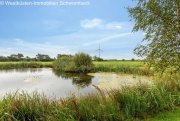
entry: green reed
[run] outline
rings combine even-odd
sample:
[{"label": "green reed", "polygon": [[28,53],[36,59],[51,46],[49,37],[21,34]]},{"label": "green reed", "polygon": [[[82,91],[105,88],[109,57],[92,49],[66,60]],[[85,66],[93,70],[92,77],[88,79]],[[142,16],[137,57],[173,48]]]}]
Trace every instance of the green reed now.
[{"label": "green reed", "polygon": [[52,67],[52,62],[0,62],[0,69],[12,69],[27,68],[37,68],[48,67]]},{"label": "green reed", "polygon": [[22,120],[45,121],[93,121],[114,121],[133,120],[137,120],[146,119],[160,112],[176,109],[175,108],[180,105],[180,96],[179,91],[173,89],[169,90],[165,86],[158,84],[150,87],[146,86],[137,86],[129,88],[125,87],[119,90],[112,90],[108,92],[105,92],[99,89],[98,87],[94,86],[97,90],[97,93],[84,96],[80,97],[72,96],[65,99],[50,99],[42,94],[43,95],[36,93],[36,92],[32,94],[28,94],[24,92],[19,93],[17,92],[13,94],[7,94],[4,98],[0,100],[0,120],[17,120],[24,121]]}]

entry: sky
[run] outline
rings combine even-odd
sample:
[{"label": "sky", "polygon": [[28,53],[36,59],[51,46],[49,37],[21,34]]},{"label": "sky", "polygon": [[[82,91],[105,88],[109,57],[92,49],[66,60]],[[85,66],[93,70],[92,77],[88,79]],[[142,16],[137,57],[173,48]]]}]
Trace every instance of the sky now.
[{"label": "sky", "polygon": [[[22,53],[27,56],[34,57],[38,53],[51,55],[49,56],[54,57],[58,54],[74,54],[80,52],[84,52],[89,54],[92,56],[98,56],[98,51],[96,51],[100,46],[102,50],[101,53],[101,57],[105,59],[124,59],[139,58],[133,54],[133,50],[142,40],[144,36],[144,32],[138,32],[134,33],[132,30],[134,23],[129,16],[127,9],[127,7],[132,7],[136,4],[131,0],[53,0],[53,2],[74,2],[89,3],[85,5],[37,5],[39,6],[31,5],[7,5],[7,0],[0,0],[0,56],[6,56],[11,54]],[[30,0],[23,0],[23,2],[30,2]],[[19,0],[8,0],[11,1],[16,2]],[[41,0],[41,2],[47,2],[47,0]]]}]

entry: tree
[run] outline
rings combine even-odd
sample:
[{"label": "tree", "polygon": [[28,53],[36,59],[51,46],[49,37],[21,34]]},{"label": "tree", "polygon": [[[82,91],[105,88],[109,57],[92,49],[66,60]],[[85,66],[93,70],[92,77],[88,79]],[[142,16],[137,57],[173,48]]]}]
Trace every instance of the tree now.
[{"label": "tree", "polygon": [[8,60],[7,57],[4,56],[0,56],[0,62],[4,62]]},{"label": "tree", "polygon": [[21,59],[25,56],[23,54],[19,53],[17,55],[18,59]]},{"label": "tree", "polygon": [[93,59],[95,61],[103,61],[103,59],[96,56],[94,56]]},{"label": "tree", "polygon": [[19,61],[18,56],[15,54],[10,54],[12,55],[8,56],[8,59],[11,61]]},{"label": "tree", "polygon": [[135,61],[134,57],[133,59],[132,57],[131,61]]},{"label": "tree", "polygon": [[74,73],[78,72],[76,73],[82,72],[84,73],[89,72],[93,69],[93,65],[91,56],[87,54],[83,53],[78,53],[74,56],[60,56],[54,61],[53,65],[56,70],[58,70],[66,72],[74,72],[72,73],[76,72]]},{"label": "tree", "polygon": [[141,30],[145,32],[146,34],[144,39],[142,44],[137,46],[134,51],[138,56],[144,57],[148,60],[149,64],[155,66],[156,69],[160,70],[164,70],[168,68],[172,68],[179,72],[180,68],[180,63],[179,65],[180,59],[180,4],[179,0],[137,0],[137,4],[134,8],[129,8],[128,10],[135,23],[133,30],[135,32]]},{"label": "tree", "polygon": [[59,54],[58,53],[57,58],[66,57],[74,57],[72,55],[64,54]]},{"label": "tree", "polygon": [[37,54],[36,57],[37,60],[40,61],[51,61],[52,59],[48,56],[50,55],[41,54]]},{"label": "tree", "polygon": [[77,67],[82,66],[82,65],[85,66],[91,66],[92,64],[92,60],[91,56],[87,55],[89,54],[81,53],[77,53],[74,58],[74,61]]},{"label": "tree", "polygon": [[73,60],[75,64],[77,71],[82,72],[88,72],[92,69],[93,65],[91,56],[85,53],[77,53],[74,58]]}]

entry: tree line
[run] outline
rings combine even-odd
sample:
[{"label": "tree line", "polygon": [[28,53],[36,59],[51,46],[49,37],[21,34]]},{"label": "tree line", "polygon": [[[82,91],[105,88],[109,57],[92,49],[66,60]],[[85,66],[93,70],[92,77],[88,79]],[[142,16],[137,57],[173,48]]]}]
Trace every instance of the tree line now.
[{"label": "tree line", "polygon": [[[8,56],[0,56],[0,62],[11,62],[26,61],[42,61],[46,62],[47,61],[53,61],[57,58],[57,59],[61,57],[73,57],[73,55],[63,54],[57,54],[57,57],[56,58],[51,58],[49,55],[45,54],[38,54],[34,57],[25,56],[21,53],[17,53],[19,54],[12,54]],[[119,60],[120,59],[106,59],[100,58],[96,56],[93,56],[92,59],[94,61],[139,61],[133,58],[128,60],[127,59],[123,59]]]},{"label": "tree line", "polygon": [[0,62],[7,62],[12,61],[10,62],[15,61],[13,62],[22,61],[53,61],[54,59],[55,58],[51,58],[49,55],[45,54],[38,54],[34,57],[25,56],[21,53],[17,53],[19,54],[12,54],[8,56],[0,56]]}]

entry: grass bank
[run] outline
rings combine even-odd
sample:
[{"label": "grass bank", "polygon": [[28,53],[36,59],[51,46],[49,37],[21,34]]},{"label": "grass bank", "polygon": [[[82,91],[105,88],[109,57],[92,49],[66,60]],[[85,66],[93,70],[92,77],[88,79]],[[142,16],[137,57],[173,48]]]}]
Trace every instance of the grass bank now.
[{"label": "grass bank", "polygon": [[[140,61],[103,61],[99,62],[97,61],[93,61],[94,66],[92,70],[94,72],[99,72],[97,71],[106,72],[120,72],[129,74],[133,74],[148,75],[152,74],[152,70],[150,70],[146,64],[144,62]],[[53,68],[53,62],[0,62],[0,69],[10,69],[27,68],[36,68],[49,67]]]},{"label": "grass bank", "polygon": [[19,120],[24,121],[22,120],[45,121],[80,121],[116,121],[139,120],[150,119],[154,116],[160,112],[172,111],[177,107],[175,106],[180,106],[180,95],[179,90],[172,90],[166,89],[166,86],[161,85],[159,86],[148,87],[146,86],[139,86],[131,88],[124,88],[121,90],[113,90],[105,94],[97,87],[95,87],[99,93],[95,94],[90,94],[86,96],[81,97],[77,97],[73,96],[65,99],[53,100],[49,99],[43,95],[40,95],[36,93],[29,95],[26,93],[22,93],[10,94],[3,98],[0,102],[0,120]]},{"label": "grass bank", "polygon": [[140,61],[102,61],[100,62],[93,62],[95,66],[94,70],[96,71],[109,72],[119,72],[131,74],[149,75],[152,73],[152,72],[144,62]]},{"label": "grass bank", "polygon": [[175,110],[171,111],[162,112],[157,115],[154,117],[149,119],[148,121],[180,121],[180,107],[177,107]]},{"label": "grass bank", "polygon": [[48,67],[52,67],[52,62],[0,62],[0,69],[11,69],[26,68],[37,68]]}]

